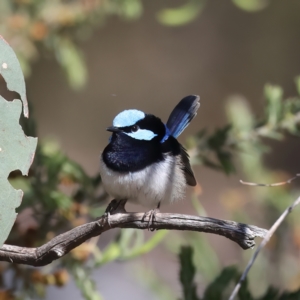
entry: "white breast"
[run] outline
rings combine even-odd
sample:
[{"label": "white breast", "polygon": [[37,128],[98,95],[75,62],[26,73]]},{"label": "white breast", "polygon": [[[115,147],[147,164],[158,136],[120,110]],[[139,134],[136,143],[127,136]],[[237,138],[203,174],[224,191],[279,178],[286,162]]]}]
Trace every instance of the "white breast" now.
[{"label": "white breast", "polygon": [[143,170],[130,173],[119,173],[108,168],[103,161],[101,156],[100,165],[100,172],[105,190],[115,199],[126,199],[132,202],[141,204],[152,208],[158,204],[158,202],[165,203],[170,203],[184,198],[186,187],[186,181],[182,170],[180,157],[174,157],[167,154],[164,160],[147,167]]}]

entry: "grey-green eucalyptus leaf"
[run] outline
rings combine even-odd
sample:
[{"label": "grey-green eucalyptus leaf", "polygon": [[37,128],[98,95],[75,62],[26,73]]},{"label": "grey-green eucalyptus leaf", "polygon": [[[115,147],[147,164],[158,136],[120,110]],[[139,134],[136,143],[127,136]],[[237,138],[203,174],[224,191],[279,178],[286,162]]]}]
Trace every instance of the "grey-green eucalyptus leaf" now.
[{"label": "grey-green eucalyptus leaf", "polygon": [[[0,95],[0,192],[0,247],[4,243],[8,236],[15,221],[17,214],[15,210],[21,203],[23,191],[14,189],[8,181],[8,177],[11,172],[19,169],[23,175],[27,175],[31,164],[33,160],[37,143],[37,138],[27,137],[24,133],[22,128],[19,123],[20,116],[22,112],[22,102],[16,99],[12,101],[8,101]],[[24,78],[18,61],[11,47],[10,47],[0,35],[0,71],[7,84],[7,88],[18,93],[23,101],[24,115],[28,117],[28,109],[26,97]]]},{"label": "grey-green eucalyptus leaf", "polygon": [[9,45],[3,38],[0,34],[0,73],[5,80],[6,81],[8,90],[16,92],[19,94],[23,103],[23,112],[25,117],[29,116],[28,106],[26,94],[26,90],[24,77],[18,60],[16,55],[13,50]]}]

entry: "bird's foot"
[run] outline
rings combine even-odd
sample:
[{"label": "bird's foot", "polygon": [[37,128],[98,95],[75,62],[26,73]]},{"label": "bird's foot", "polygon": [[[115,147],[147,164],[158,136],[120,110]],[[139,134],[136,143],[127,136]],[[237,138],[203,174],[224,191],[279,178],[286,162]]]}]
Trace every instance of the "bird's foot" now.
[{"label": "bird's foot", "polygon": [[105,215],[107,219],[108,224],[111,228],[110,218],[110,214],[111,215],[119,213],[126,213],[125,206],[127,200],[117,200],[115,199],[110,202],[105,211]]},{"label": "bird's foot", "polygon": [[154,224],[153,223],[156,217],[156,214],[160,212],[160,204],[159,202],[157,208],[153,209],[149,211],[145,212],[142,218],[142,223],[148,216],[148,230],[153,231],[156,229],[150,226]]}]

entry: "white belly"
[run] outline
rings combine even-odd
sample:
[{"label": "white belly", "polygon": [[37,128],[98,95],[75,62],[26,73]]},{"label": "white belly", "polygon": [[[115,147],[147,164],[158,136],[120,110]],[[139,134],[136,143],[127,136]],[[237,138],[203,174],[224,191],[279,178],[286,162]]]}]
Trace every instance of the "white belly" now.
[{"label": "white belly", "polygon": [[100,172],[105,189],[109,195],[118,200],[125,199],[131,202],[138,203],[150,207],[156,206],[158,202],[165,203],[169,203],[185,198],[186,182],[183,172],[180,167],[179,157],[166,156],[165,160],[147,167],[143,170],[130,173],[119,173],[108,168],[103,161],[101,156],[100,163]]}]

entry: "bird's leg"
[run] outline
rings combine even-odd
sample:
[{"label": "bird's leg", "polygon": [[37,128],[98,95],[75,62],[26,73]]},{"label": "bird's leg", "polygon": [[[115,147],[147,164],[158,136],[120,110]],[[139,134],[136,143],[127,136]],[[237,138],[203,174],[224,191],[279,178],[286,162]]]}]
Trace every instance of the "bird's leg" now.
[{"label": "bird's leg", "polygon": [[127,199],[117,200],[115,199],[110,202],[105,211],[105,213],[115,214],[118,213],[126,213],[125,206]]},{"label": "bird's leg", "polygon": [[110,215],[112,215],[118,213],[126,213],[125,206],[127,199],[119,200],[118,200],[115,199],[110,202],[105,211],[105,215],[107,219],[108,225],[111,226],[110,221]]},{"label": "bird's leg", "polygon": [[154,231],[155,229],[156,228],[151,228],[151,224],[152,226],[154,219],[155,221],[156,214],[160,212],[160,204],[162,203],[158,202],[157,208],[156,208],[144,213],[143,218],[142,216],[142,220],[143,222],[145,218],[149,215],[148,228],[148,230]]}]

